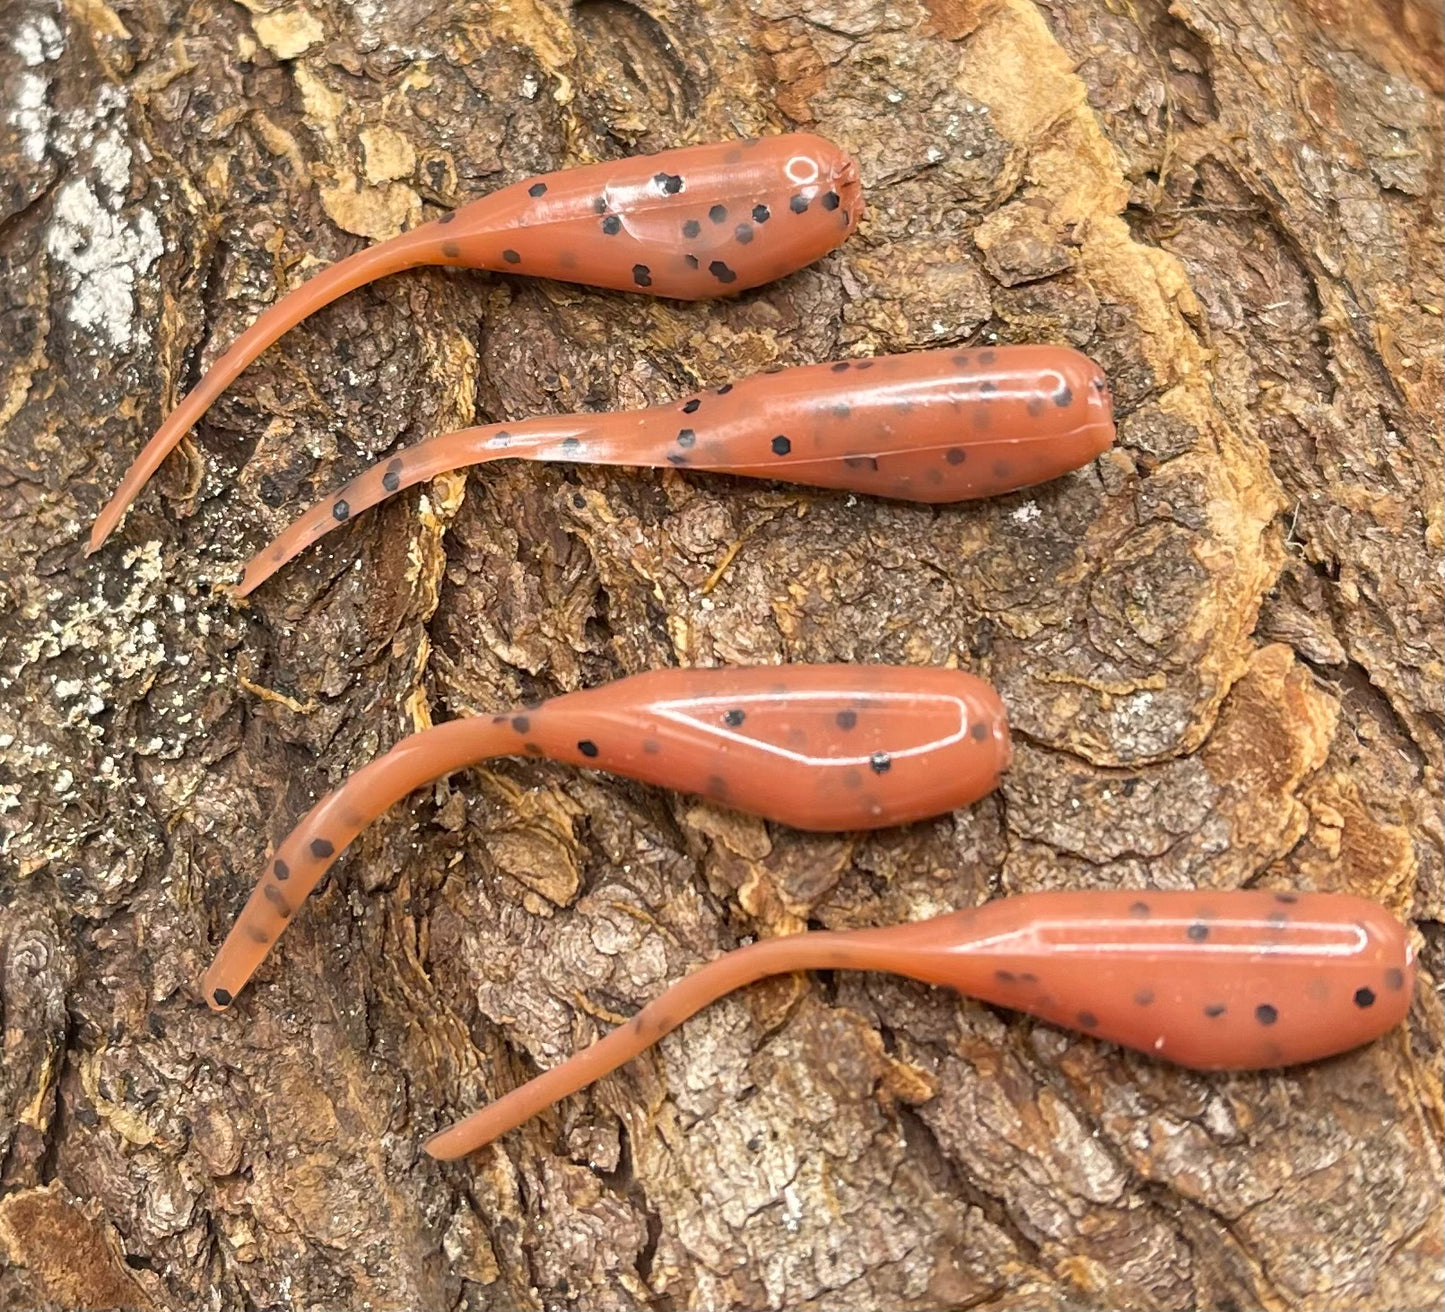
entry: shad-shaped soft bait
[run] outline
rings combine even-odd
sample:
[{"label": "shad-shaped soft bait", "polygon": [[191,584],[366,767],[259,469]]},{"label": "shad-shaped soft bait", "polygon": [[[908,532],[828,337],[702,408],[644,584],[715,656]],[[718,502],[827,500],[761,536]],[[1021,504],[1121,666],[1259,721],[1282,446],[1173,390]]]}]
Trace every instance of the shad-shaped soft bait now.
[{"label": "shad-shaped soft bait", "polygon": [[452,469],[506,458],[704,470],[932,503],[987,497],[1050,480],[1089,462],[1112,444],[1115,434],[1110,393],[1104,375],[1092,361],[1072,349],[1044,346],[942,350],[783,369],[639,411],[540,417],[513,424],[476,427],[434,437],[375,465],[306,513],[249,562],[237,592],[244,596],[327,532],[400,490]]},{"label": "shad-shaped soft bait", "polygon": [[1414,958],[1403,926],[1378,906],[1361,898],[1334,894],[1175,892],[1073,892],[1026,894],[909,925],[847,932],[816,932],[767,940],[728,953],[685,978],[595,1044],[427,1141],[426,1151],[441,1160],[462,1157],[622,1065],[721,996],[760,978],[803,969],[881,970],[913,977],[1199,1070],[1251,1070],[1311,1061],[1365,1044],[1400,1023],[1409,1008],[1414,979]]},{"label": "shad-shaped soft bait", "polygon": [[968,805],[995,787],[1011,753],[1005,710],[990,685],[964,672],[933,668],[798,665],[790,666],[653,671],[505,714],[454,721],[407,738],[314,806],[278,848],[204,979],[205,998],[218,1010],[227,1006],[264,958],[300,904],[346,846],[392,804],[426,782],[493,756],[526,755],[585,765],[712,799],[731,807],[808,830],[843,831],[905,823]]},{"label": "shad-shaped soft bait", "polygon": [[680,299],[700,299],[738,293],[795,272],[838,246],[857,223],[863,205],[857,165],[844,151],[815,135],[789,134],[770,138],[699,146],[570,169],[522,181],[339,262],[286,295],[241,335],[155,433],[95,522],[87,551],[97,550],[163,459],[242,370],[300,320],[362,284],[421,265],[451,265],[523,274]]}]

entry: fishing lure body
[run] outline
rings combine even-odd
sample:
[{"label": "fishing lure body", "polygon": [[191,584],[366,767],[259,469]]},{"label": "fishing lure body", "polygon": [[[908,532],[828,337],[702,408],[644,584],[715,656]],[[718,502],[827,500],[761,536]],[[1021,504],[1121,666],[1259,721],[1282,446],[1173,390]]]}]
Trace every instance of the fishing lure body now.
[{"label": "fishing lure body", "polygon": [[477,1149],[562,1098],[614,1070],[725,993],[766,976],[803,969],[879,969],[933,983],[1195,1069],[1248,1071],[1310,1061],[1364,1044],[1399,1024],[1409,1008],[1414,981],[1414,956],[1402,925],[1374,903],[1349,895],[1254,892],[1102,892],[1025,893],[918,923],[848,932],[814,932],[764,941],[728,953],[674,985],[622,1026],[577,1055],[430,1139],[424,1147],[434,1158],[454,1159]]},{"label": "fishing lure body", "polygon": [[965,806],[994,788],[1012,754],[1004,708],[990,685],[964,672],[935,668],[799,665],[654,671],[557,698],[524,710],[451,722],[409,737],[316,804],[279,847],[204,978],[204,995],[215,1009],[225,1008],[259,965],[300,904],[348,843],[392,804],[425,783],[495,755],[529,755],[603,769],[641,781],[706,796],[723,804],[803,829],[842,831],[905,823]]},{"label": "fishing lure body", "polygon": [[506,458],[615,465],[690,468],[932,503],[987,497],[1049,480],[1089,462],[1112,444],[1115,434],[1110,393],[1104,375],[1092,361],[1072,349],[1047,346],[1002,346],[967,350],[941,350],[783,369],[641,411],[537,418],[514,424],[477,427],[434,437],[375,465],[304,514],[249,562],[237,593],[247,595],[307,546],[359,513],[401,490],[452,469]]},{"label": "fishing lure body", "polygon": [[856,162],[832,143],[807,133],[697,146],[570,169],[527,179],[342,260],[284,296],[241,335],[155,433],[95,522],[87,552],[98,549],[155,469],[237,375],[297,322],[353,289],[392,273],[423,265],[449,265],[523,274],[687,300],[734,294],[772,281],[813,262],[840,244],[857,223],[863,204]]}]

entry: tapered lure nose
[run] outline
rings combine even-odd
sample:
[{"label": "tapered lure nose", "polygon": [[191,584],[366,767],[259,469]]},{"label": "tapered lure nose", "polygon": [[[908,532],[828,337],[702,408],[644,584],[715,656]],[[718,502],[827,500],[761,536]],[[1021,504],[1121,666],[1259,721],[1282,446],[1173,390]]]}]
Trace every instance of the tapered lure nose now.
[{"label": "tapered lure nose", "polygon": [[839,196],[839,210],[843,218],[843,227],[850,231],[856,227],[864,211],[864,199],[859,167],[854,158],[830,142],[822,141],[825,148],[821,153],[824,157],[820,162],[831,182],[831,189]]},{"label": "tapered lure nose", "polygon": [[1097,449],[1094,454],[1101,454],[1113,444],[1115,433],[1115,418],[1112,392],[1106,376],[1100,368],[1094,366],[1086,388],[1088,403],[1089,423],[1096,437]]},{"label": "tapered lure nose", "polygon": [[1021,369],[1015,383],[1021,396],[1026,396],[1029,416],[1040,410],[1052,414],[1055,432],[1046,440],[1033,433],[1018,436],[1018,460],[1031,468],[1036,482],[1046,481],[1084,466],[1111,447],[1116,437],[1111,394],[1107,380],[1096,362],[1074,350],[1038,347],[1036,356],[1027,348],[1019,348],[1015,354]]}]

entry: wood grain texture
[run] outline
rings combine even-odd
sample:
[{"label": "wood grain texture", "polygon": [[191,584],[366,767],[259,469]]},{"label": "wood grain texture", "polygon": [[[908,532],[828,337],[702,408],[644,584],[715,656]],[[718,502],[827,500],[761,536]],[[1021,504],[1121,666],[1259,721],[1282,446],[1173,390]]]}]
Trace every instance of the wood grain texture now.
[{"label": "wood grain texture", "polygon": [[[0,1305],[921,1308],[1423,1307],[1440,1303],[1442,870],[1441,111],[1438,17],[1417,0],[868,0],[293,4],[12,0],[0,46],[0,733]],[[870,976],[776,980],[709,1010],[644,1058],[470,1162],[439,1167],[418,1150],[425,1134],[561,1059],[718,951],[765,932],[881,924],[1036,888],[1139,885],[1296,887],[1370,895],[1415,923],[1423,978],[1407,1030],[1358,1053],[1286,1075],[1193,1076],[909,983]],[[401,805],[357,843],[230,1015],[211,1015],[195,982],[275,841],[316,796],[430,718],[487,712],[659,665],[788,659],[960,663],[1001,687],[1021,746],[1002,794],[954,817],[866,837],[803,835],[658,791],[539,763],[503,761]],[[401,445],[468,424],[655,404],[775,365],[995,340],[1071,344],[1108,370],[1122,422],[1114,451],[1051,487],[942,510],[668,472],[499,465],[439,480],[331,536],[240,610],[220,590],[294,512]],[[310,269],[528,174],[636,151],[791,127],[821,132],[859,158],[869,209],[857,235],[816,267],[732,302],[686,305],[446,269],[402,274],[332,305],[252,366],[173,457],[102,553],[82,559],[87,524],[144,438],[229,340]]]}]

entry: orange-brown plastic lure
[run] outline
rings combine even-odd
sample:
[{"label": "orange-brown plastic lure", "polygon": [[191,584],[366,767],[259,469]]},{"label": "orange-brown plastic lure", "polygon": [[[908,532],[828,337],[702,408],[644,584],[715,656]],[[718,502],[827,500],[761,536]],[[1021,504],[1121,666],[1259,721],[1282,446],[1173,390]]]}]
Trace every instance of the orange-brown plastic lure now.
[{"label": "orange-brown plastic lure", "polygon": [[249,562],[236,594],[245,596],[322,535],[398,491],[451,469],[505,458],[656,467],[669,465],[935,503],[987,497],[1052,479],[1091,460],[1111,445],[1115,435],[1110,394],[1100,368],[1077,351],[1048,345],[924,352],[785,369],[639,411],[537,418],[514,424],[477,427],[431,438],[372,467],[303,515]]},{"label": "orange-brown plastic lure", "polygon": [[479,1148],[559,1100],[618,1068],[716,999],[759,978],[802,969],[883,970],[919,979],[1199,1070],[1252,1070],[1316,1060],[1366,1043],[1398,1025],[1408,1011],[1414,982],[1414,956],[1402,925],[1374,903],[1348,895],[1198,891],[1027,893],[914,924],[849,932],[815,932],[763,941],[726,954],[670,988],[623,1025],[585,1050],[430,1139],[425,1150],[437,1159],[455,1159]]},{"label": "orange-brown plastic lure", "polygon": [[857,223],[863,205],[856,162],[832,143],[806,133],[705,145],[564,170],[520,182],[341,261],[284,296],[241,335],[151,438],[94,524],[87,552],[99,548],[161,461],[242,370],[297,322],[355,288],[389,274],[423,265],[450,265],[524,274],[678,299],[701,299],[732,294],[761,285],[804,267],[840,244]]},{"label": "orange-brown plastic lure", "polygon": [[905,823],[967,805],[994,788],[1011,754],[1005,710],[989,684],[958,670],[878,666],[791,666],[653,671],[544,702],[527,710],[448,723],[408,738],[314,806],[279,847],[204,978],[204,994],[214,1009],[226,1008],[263,959],[300,904],[345,847],[373,820],[410,791],[462,767],[500,755],[531,755],[583,765],[711,798],[732,807],[804,829],[842,831]]}]

